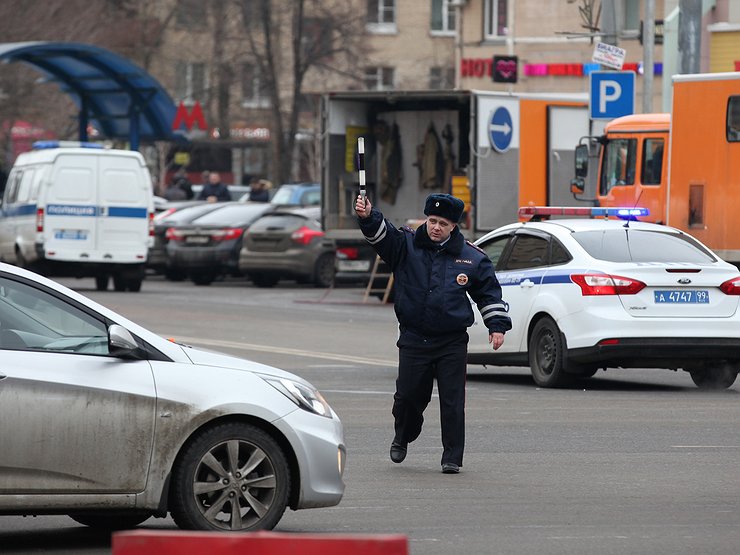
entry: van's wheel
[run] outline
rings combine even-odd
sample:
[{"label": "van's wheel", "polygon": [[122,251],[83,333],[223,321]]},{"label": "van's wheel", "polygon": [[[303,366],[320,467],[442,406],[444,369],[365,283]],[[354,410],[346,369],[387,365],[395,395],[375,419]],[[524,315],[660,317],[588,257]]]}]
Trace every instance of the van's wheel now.
[{"label": "van's wheel", "polygon": [[125,292],[127,285],[127,281],[121,274],[117,274],[113,276],[114,290],[118,292]]},{"label": "van's wheel", "polygon": [[124,530],[134,528],[148,519],[153,515],[148,512],[135,512],[131,513],[116,513],[78,514],[69,514],[70,518],[83,525],[102,530]]},{"label": "van's wheel", "polygon": [[692,380],[698,388],[708,390],[720,390],[730,388],[734,383],[738,374],[738,369],[728,364],[721,364],[713,368],[700,368],[688,369]]},{"label": "van's wheel", "polygon": [[110,279],[110,276],[106,274],[107,275],[101,275],[95,276],[96,290],[101,291],[107,291]]},{"label": "van's wheel", "polygon": [[231,531],[270,530],[278,523],[287,506],[291,486],[289,468],[285,455],[275,440],[264,431],[252,425],[239,422],[226,422],[202,430],[191,440],[178,457],[173,470],[170,503],[171,513],[178,526],[184,529]]},{"label": "van's wheel", "polygon": [[532,375],[536,384],[542,387],[560,387],[566,385],[570,380],[566,373],[564,364],[565,348],[561,333],[556,323],[550,317],[545,317],[538,321],[533,330],[529,342],[529,361]]},{"label": "van's wheel", "polygon": [[139,292],[141,289],[143,280],[138,278],[135,278],[127,280],[127,284],[126,287],[129,291],[134,292]]},{"label": "van's wheel", "polygon": [[314,283],[315,287],[326,288],[330,287],[334,281],[335,269],[335,256],[332,254],[324,254],[316,261],[314,269]]},{"label": "van's wheel", "polygon": [[30,269],[30,266],[27,260],[23,254],[19,246],[16,245],[15,251],[16,257],[16,265],[22,268],[26,269]]}]

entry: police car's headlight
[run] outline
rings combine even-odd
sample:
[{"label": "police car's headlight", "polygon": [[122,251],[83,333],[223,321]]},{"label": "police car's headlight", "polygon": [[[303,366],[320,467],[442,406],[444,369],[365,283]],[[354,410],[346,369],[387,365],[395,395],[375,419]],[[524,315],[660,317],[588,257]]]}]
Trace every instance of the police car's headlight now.
[{"label": "police car's headlight", "polygon": [[330,407],[319,391],[302,383],[297,382],[289,379],[266,376],[262,375],[263,379],[303,409],[328,418],[332,418],[332,412]]}]

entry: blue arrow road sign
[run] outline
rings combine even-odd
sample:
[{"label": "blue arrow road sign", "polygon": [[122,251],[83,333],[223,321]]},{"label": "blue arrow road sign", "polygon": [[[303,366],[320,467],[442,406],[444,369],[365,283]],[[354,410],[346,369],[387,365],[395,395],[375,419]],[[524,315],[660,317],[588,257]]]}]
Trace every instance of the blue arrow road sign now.
[{"label": "blue arrow road sign", "polygon": [[631,71],[618,72],[612,71],[596,71],[590,73],[590,119],[611,119],[634,113],[635,99],[635,73]]},{"label": "blue arrow road sign", "polygon": [[491,115],[488,128],[491,146],[498,152],[502,153],[507,151],[511,145],[513,133],[513,127],[511,114],[506,107],[500,106]]}]

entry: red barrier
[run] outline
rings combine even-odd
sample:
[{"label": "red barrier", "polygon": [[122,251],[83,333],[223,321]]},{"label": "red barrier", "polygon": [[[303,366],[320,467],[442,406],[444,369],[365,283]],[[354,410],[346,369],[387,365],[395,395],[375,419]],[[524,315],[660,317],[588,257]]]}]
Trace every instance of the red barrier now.
[{"label": "red barrier", "polygon": [[112,537],[112,555],[204,555],[215,553],[222,555],[243,555],[247,553],[267,555],[408,555],[408,541],[406,536],[401,535],[295,534],[268,532],[238,533],[175,531],[134,530],[114,533]]}]

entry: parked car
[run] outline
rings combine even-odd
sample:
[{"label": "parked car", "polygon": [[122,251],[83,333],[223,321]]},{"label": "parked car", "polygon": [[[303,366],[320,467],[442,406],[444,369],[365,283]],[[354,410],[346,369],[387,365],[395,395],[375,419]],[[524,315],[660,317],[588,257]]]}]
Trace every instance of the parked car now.
[{"label": "parked car", "polygon": [[300,282],[312,283],[319,287],[329,287],[332,283],[335,270],[335,247],[333,241],[325,237],[320,224],[320,207],[289,209],[282,208],[261,217],[252,224],[245,236],[239,258],[239,269],[258,287],[272,287],[281,279],[295,279]]},{"label": "parked car", "polygon": [[3,363],[0,373],[0,483],[0,515],[66,514],[84,525],[108,529],[133,527],[152,516],[164,517],[169,513],[180,528],[216,531],[247,531],[274,528],[287,508],[297,509],[338,505],[344,491],[343,475],[346,457],[341,420],[311,383],[288,372],[231,356],[201,350],[167,340],[60,284],[23,269],[0,263],[0,347]]},{"label": "parked car", "polygon": [[[501,348],[492,352],[479,313],[470,331],[469,363],[529,366],[537,386],[552,387],[567,384],[573,376],[592,377],[601,367],[685,369],[699,388],[728,388],[734,383],[740,366],[740,272],[690,235],[671,227],[643,222],[584,218],[522,222],[504,226],[475,241],[492,259],[513,324]],[[539,216],[554,213],[615,214],[618,209],[588,208],[571,209],[527,207],[522,214]]]},{"label": "parked car", "polygon": [[185,279],[188,275],[180,270],[168,267],[166,245],[168,241],[166,234],[169,227],[180,224],[188,223],[198,217],[216,209],[220,206],[216,203],[209,203],[205,201],[178,201],[169,204],[164,210],[154,217],[154,238],[153,245],[148,251],[147,268],[157,273],[163,273],[167,279],[178,281]]},{"label": "parked car", "polygon": [[[233,185],[227,184],[227,188],[231,196],[231,200],[234,201],[241,199],[244,195],[248,195],[251,189],[249,186],[237,185]],[[202,190],[204,184],[193,184],[192,188],[194,195],[194,199],[196,199]]]},{"label": "parked car", "polygon": [[267,203],[217,202],[215,209],[186,223],[168,227],[166,232],[167,272],[184,272],[196,285],[207,285],[223,274],[240,275],[238,263],[244,233],[255,220],[264,214],[275,209],[274,205]]},{"label": "parked car", "polygon": [[[294,183],[290,184],[282,184],[277,189],[272,196],[270,201],[272,204],[283,205],[312,206],[320,206],[321,200],[321,186],[317,183]],[[248,194],[244,194],[240,199],[241,203],[247,201],[249,196]]]}]

